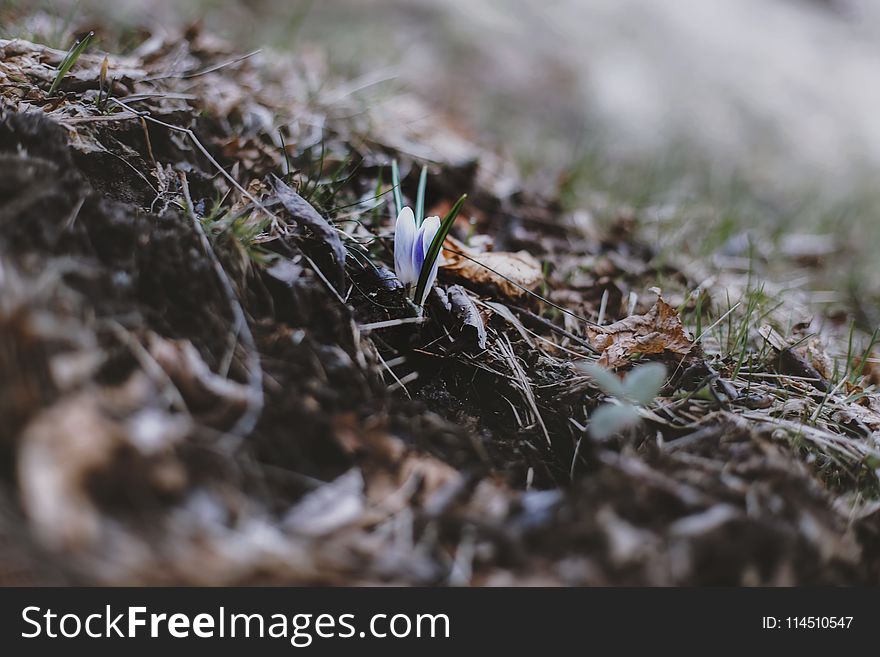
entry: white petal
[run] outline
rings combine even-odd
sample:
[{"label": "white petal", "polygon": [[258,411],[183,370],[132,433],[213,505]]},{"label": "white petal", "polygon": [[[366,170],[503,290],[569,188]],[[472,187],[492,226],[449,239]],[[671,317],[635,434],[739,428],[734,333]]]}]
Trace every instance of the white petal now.
[{"label": "white petal", "polygon": [[422,252],[423,258],[427,253],[430,245],[440,227],[440,218],[437,216],[432,216],[425,219],[420,230],[422,231]]},{"label": "white petal", "polygon": [[411,256],[417,232],[414,214],[411,208],[405,206],[398,215],[395,226],[394,249],[395,271],[399,280],[405,285],[415,284],[418,273],[413,268]]}]

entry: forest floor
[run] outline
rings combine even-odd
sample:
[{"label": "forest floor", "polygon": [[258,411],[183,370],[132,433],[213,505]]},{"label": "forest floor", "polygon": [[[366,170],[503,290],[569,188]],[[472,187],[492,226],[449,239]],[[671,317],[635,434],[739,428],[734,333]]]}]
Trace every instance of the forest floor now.
[{"label": "forest floor", "polygon": [[[703,262],[658,255],[652,235],[663,222],[621,205],[605,227],[560,203],[561,189],[539,196],[527,190],[514,167],[407,94],[378,105],[359,100],[360,80],[328,80],[317,62],[289,56],[241,53],[193,28],[174,40],[146,35],[123,55],[88,49],[61,78],[57,74],[66,52],[26,40],[0,40],[0,579],[4,583],[192,584],[651,585],[880,584],[880,369],[864,314],[819,311],[804,278],[829,252],[820,236],[795,236],[778,252],[736,240]],[[427,214],[443,214],[466,193],[423,317],[416,317],[393,273],[391,161],[400,163],[403,197],[414,206],[421,166],[428,165]],[[616,387],[634,382],[648,361],[665,365],[664,385],[632,402]],[[598,431],[592,420],[607,405],[638,414],[639,421]],[[591,364],[631,377],[609,380]],[[783,265],[786,283],[767,275]]]}]

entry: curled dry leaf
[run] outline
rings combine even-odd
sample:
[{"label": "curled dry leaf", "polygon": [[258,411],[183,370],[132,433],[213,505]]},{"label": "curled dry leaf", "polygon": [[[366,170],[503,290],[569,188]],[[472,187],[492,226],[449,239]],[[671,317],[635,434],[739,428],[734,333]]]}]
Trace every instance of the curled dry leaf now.
[{"label": "curled dry leaf", "polygon": [[880,411],[872,407],[867,407],[857,404],[850,404],[848,405],[842,405],[831,412],[831,417],[835,421],[848,426],[852,429],[859,427],[863,427],[863,433],[872,433],[876,435],[880,432]]},{"label": "curled dry leaf", "polygon": [[444,271],[451,272],[465,280],[478,285],[492,288],[498,291],[509,299],[516,300],[527,294],[525,290],[534,290],[542,280],[542,271],[540,262],[528,252],[481,252],[471,249],[452,237],[447,237],[443,247],[444,262],[440,263]]},{"label": "curled dry leaf", "polygon": [[215,427],[229,427],[246,410],[252,392],[247,386],[212,372],[192,343],[184,340],[168,340],[156,334],[150,334],[148,348],[151,356],[167,375],[185,402],[189,411],[204,424]]},{"label": "curled dry leaf", "polygon": [[464,288],[458,285],[452,285],[441,295],[441,299],[452,320],[452,329],[458,336],[465,346],[475,346],[481,349],[486,348],[487,334],[483,318],[472,299]]},{"label": "curled dry leaf", "polygon": [[323,243],[327,251],[321,259],[328,268],[325,273],[338,291],[342,291],[345,274],[345,268],[346,250],[337,231],[318,212],[310,203],[303,198],[292,188],[273,175],[273,187],[278,199],[296,223],[307,228],[317,239]]},{"label": "curled dry leaf", "polygon": [[699,347],[686,332],[676,310],[659,297],[656,303],[649,312],[643,315],[634,315],[606,326],[589,326],[587,330],[590,341],[601,354],[598,365],[613,369],[627,362],[630,357],[636,354],[658,354],[669,352],[682,356],[698,353]]}]

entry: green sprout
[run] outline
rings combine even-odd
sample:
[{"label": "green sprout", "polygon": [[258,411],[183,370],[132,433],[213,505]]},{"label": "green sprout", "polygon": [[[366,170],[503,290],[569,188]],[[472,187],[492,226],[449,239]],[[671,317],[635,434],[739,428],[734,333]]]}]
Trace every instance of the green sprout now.
[{"label": "green sprout", "polygon": [[617,403],[606,403],[596,409],[590,416],[589,430],[592,437],[598,440],[605,440],[624,429],[637,425],[641,420],[638,407],[649,405],[656,397],[662,388],[667,376],[666,367],[659,363],[649,363],[635,367],[622,381],[613,372],[592,364],[581,366],[595,381],[604,392],[615,399]]},{"label": "green sprout", "polygon": [[48,95],[53,95],[57,90],[64,78],[88,46],[94,36],[94,32],[90,31],[87,35],[73,44],[60,64],[57,73],[49,90]]}]

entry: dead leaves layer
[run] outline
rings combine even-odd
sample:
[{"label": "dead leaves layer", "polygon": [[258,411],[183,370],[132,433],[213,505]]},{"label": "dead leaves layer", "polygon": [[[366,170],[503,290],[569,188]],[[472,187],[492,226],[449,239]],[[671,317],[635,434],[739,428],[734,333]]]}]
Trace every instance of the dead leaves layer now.
[{"label": "dead leaves layer", "polygon": [[601,354],[598,364],[603,367],[614,369],[628,362],[631,357],[637,354],[660,354],[668,352],[684,357],[696,353],[699,347],[686,332],[676,310],[659,297],[655,304],[648,313],[641,315],[633,315],[607,326],[590,326],[587,330],[591,343]]}]

